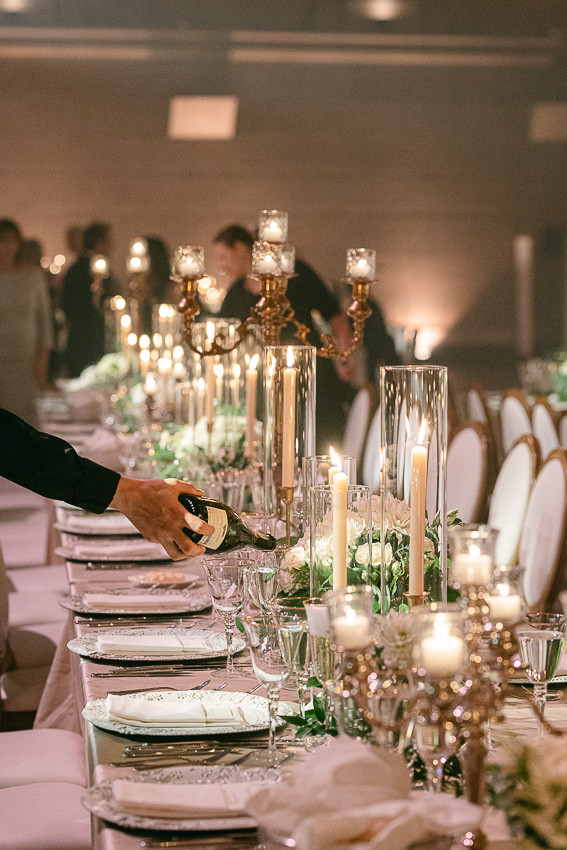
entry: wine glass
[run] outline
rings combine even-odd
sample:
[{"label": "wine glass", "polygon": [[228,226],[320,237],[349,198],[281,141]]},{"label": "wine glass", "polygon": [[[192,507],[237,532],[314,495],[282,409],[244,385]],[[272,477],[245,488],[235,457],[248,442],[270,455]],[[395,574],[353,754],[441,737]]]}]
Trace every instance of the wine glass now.
[{"label": "wine glass", "polygon": [[268,613],[269,607],[276,597],[280,590],[279,577],[280,560],[276,552],[269,552],[258,550],[250,553],[252,564],[248,572],[248,587],[249,595],[255,605],[264,613]]},{"label": "wine glass", "polygon": [[[242,618],[243,625],[254,671],[257,679],[267,689],[269,716],[269,729],[268,748],[263,757],[257,752],[247,759],[247,764],[266,764],[270,766],[276,765],[279,761],[275,738],[280,689],[287,681],[290,671],[283,654],[279,634],[278,626],[265,616],[247,616]],[[250,758],[254,759],[253,763]]]},{"label": "wine glass", "polygon": [[224,623],[227,645],[227,660],[226,671],[229,676],[242,675],[235,671],[233,659],[233,640],[236,617],[242,612],[246,598],[246,589],[245,576],[252,563],[248,558],[235,553],[225,555],[203,557],[202,562],[215,611],[220,615]]},{"label": "wine glass", "polygon": [[521,658],[526,670],[526,674],[533,685],[533,700],[538,712],[538,737],[543,736],[544,730],[543,717],[547,695],[547,686],[556,674],[564,642],[564,632],[536,625],[535,627],[527,627],[517,630],[517,636],[519,641]]},{"label": "wine glass", "polygon": [[289,597],[275,600],[270,607],[273,620],[279,627],[280,641],[282,645],[282,651],[291,671],[295,675],[301,716],[304,717],[307,703],[307,684],[309,676],[309,655],[307,615],[303,605],[305,597]]}]

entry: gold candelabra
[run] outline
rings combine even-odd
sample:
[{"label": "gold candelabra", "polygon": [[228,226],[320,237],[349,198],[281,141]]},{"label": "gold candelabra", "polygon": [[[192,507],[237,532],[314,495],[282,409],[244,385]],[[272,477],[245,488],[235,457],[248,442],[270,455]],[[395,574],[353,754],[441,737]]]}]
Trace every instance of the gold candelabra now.
[{"label": "gold candelabra", "polygon": [[[259,238],[254,244],[252,258],[252,278],[260,282],[260,297],[248,316],[236,329],[235,339],[228,342],[219,334],[209,341],[207,347],[195,344],[192,331],[193,322],[200,312],[198,298],[199,282],[205,276],[203,248],[190,246],[178,248],[174,261],[171,279],[181,287],[182,297],[177,309],[183,316],[185,342],[190,350],[202,357],[227,354],[239,345],[252,331],[253,327],[260,326],[264,345],[278,345],[283,328],[293,325],[295,338],[304,345],[308,344],[309,328],[297,319],[287,295],[288,280],[294,276],[295,250],[285,239],[287,235],[287,214],[276,211],[264,211],[260,217]],[[375,251],[364,249],[350,249],[347,253],[347,270],[345,281],[352,286],[352,300],[347,312],[353,323],[352,339],[347,348],[339,350],[331,334],[321,334],[321,344],[317,353],[323,357],[343,361],[363,343],[364,325],[372,311],[368,304],[369,288],[374,279],[376,262]]]}]

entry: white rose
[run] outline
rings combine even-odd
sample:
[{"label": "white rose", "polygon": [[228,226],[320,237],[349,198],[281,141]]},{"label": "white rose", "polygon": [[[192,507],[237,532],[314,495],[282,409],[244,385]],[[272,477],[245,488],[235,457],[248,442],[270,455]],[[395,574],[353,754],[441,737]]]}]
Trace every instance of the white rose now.
[{"label": "white rose", "polygon": [[291,573],[286,569],[280,569],[279,578],[279,583],[282,590],[286,593],[290,591],[293,586],[294,579]]},{"label": "white rose", "polygon": [[333,547],[332,537],[320,537],[316,540],[315,547],[315,556],[317,561],[324,566],[328,566],[332,565]]},{"label": "white rose", "polygon": [[357,548],[355,552],[354,557],[356,563],[362,566],[367,566],[369,562],[369,548],[368,544],[363,544]]},{"label": "white rose", "polygon": [[289,550],[285,555],[285,561],[287,569],[298,569],[308,562],[307,554],[303,546],[296,546]]}]

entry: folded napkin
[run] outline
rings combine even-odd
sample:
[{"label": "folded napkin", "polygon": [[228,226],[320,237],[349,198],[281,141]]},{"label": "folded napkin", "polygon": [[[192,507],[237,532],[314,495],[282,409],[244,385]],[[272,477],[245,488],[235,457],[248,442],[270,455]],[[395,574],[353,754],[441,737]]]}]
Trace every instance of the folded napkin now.
[{"label": "folded napkin", "polygon": [[107,715],[109,720],[127,725],[147,728],[169,726],[192,728],[197,727],[203,728],[208,725],[221,726],[243,726],[267,723],[268,719],[267,706],[236,703],[231,701],[208,701],[204,699],[192,700],[182,699],[182,692],[162,691],[164,692],[152,692],[152,699],[145,699],[137,695],[126,695],[108,694],[106,700]]},{"label": "folded napkin", "polygon": [[99,540],[80,542],[74,543],[73,550],[75,556],[89,557],[94,559],[99,558],[126,557],[134,560],[141,557],[161,560],[169,557],[161,545],[144,540],[132,539],[115,541]]},{"label": "folded napkin", "polygon": [[85,607],[93,609],[124,610],[131,609],[135,610],[142,609],[150,610],[164,606],[170,608],[187,602],[187,596],[181,593],[172,592],[168,593],[153,592],[144,594],[140,593],[132,593],[116,594],[100,592],[83,593],[82,601]]},{"label": "folded napkin", "polygon": [[115,511],[97,515],[86,512],[76,511],[67,511],[62,521],[67,527],[79,531],[83,530],[90,531],[109,532],[107,531],[130,532],[136,529],[127,517]]},{"label": "folded napkin", "polygon": [[245,814],[247,803],[251,797],[277,785],[276,781],[231,783],[189,784],[168,784],[149,782],[135,782],[125,779],[117,779],[112,782],[114,800],[127,812],[154,817],[173,818],[200,818],[233,817]]},{"label": "folded napkin", "polygon": [[129,636],[105,633],[97,636],[97,651],[104,653],[120,652],[124,654],[147,655],[194,653],[206,653],[212,650],[210,642],[207,638],[196,635],[179,635],[174,634]]},{"label": "folded napkin", "polygon": [[248,811],[269,834],[293,837],[299,850],[403,850],[413,843],[426,840],[433,835],[451,835],[478,827],[482,814],[481,808],[449,796],[411,791],[408,771],[402,756],[371,748],[355,741],[339,739],[317,751],[305,763],[296,763],[287,782],[277,788],[258,795],[249,802]]}]

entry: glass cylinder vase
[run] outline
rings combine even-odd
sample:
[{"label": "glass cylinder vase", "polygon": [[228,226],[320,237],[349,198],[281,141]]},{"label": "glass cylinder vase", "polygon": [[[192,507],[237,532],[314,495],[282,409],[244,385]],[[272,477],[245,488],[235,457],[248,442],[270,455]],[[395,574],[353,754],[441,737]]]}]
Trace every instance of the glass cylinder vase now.
[{"label": "glass cylinder vase", "polygon": [[[348,585],[370,585],[373,565],[371,537],[372,527],[370,488],[363,485],[349,485],[346,489],[346,552],[338,553],[336,528],[337,518],[333,490],[327,485],[318,485],[310,488],[310,515],[309,524],[310,546],[310,590],[312,596],[320,596],[327,591],[344,589]],[[344,563],[338,565],[336,557],[344,557]]]},{"label": "glass cylinder vase", "polygon": [[265,513],[281,517],[285,522],[288,517],[289,542],[297,539],[301,530],[301,522],[296,495],[301,497],[301,481],[299,472],[302,458],[314,454],[315,438],[316,349],[312,346],[266,346],[264,353],[264,459]]},{"label": "glass cylinder vase", "polygon": [[426,598],[445,601],[447,597],[447,518],[446,495],[447,421],[447,368],[440,366],[387,366],[380,369],[381,436],[380,459],[380,528],[381,564],[385,565],[380,577],[382,615],[391,610],[404,610]]}]

